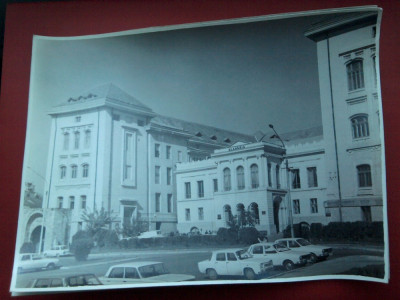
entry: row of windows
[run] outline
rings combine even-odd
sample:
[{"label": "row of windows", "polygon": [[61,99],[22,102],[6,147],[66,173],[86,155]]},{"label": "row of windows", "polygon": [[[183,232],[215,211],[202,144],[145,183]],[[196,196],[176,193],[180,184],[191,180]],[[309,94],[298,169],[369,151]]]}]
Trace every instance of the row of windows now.
[{"label": "row of windows", "polygon": [[[161,167],[159,166],[155,166],[155,184],[160,184],[161,180],[161,176],[160,171],[161,173]],[[172,169],[169,167],[167,167],[166,170],[166,181],[167,185],[171,185],[172,179]]]},{"label": "row of windows", "polygon": [[[80,131],[77,131],[73,132],[73,149],[77,151],[80,147],[81,134]],[[85,130],[84,133],[84,138],[83,145],[85,149],[86,149],[90,148],[91,138],[91,131],[89,130]],[[69,150],[70,146],[70,134],[69,132],[65,132],[63,136],[64,137],[63,144],[63,150]]]},{"label": "row of windows", "polygon": [[[318,213],[318,202],[317,198],[311,198],[309,203],[310,213],[314,214]],[[293,214],[301,214],[301,210],[300,201],[299,199],[296,199],[292,201],[293,205]]]},{"label": "row of windows", "polygon": [[[83,178],[87,178],[89,175],[89,164],[83,164],[81,167],[81,177]],[[78,166],[76,165],[71,165],[70,168],[70,177],[73,179],[77,178],[78,174]],[[60,179],[65,179],[67,176],[67,167],[63,165],[61,166],[60,167]]]},{"label": "row of windows", "polygon": [[[307,167],[307,176],[308,186],[309,188],[318,187],[317,168],[315,167]],[[302,184],[301,185],[300,169],[291,169],[291,188],[294,189],[300,189]]]},{"label": "row of windows", "polygon": [[[75,209],[75,197],[73,196],[69,196],[68,203],[68,208],[72,210]],[[86,197],[85,195],[81,195],[80,198],[80,209],[86,209]],[[63,201],[65,200],[61,196],[57,198],[57,207],[61,209],[62,207],[63,209],[64,205]]]},{"label": "row of windows", "polygon": [[[199,198],[203,198],[205,194],[204,191],[204,181],[200,180],[202,181],[197,181],[197,197]],[[191,183],[189,182],[185,182],[185,197],[186,199],[190,199],[192,197],[191,188]],[[218,183],[217,179],[213,179],[214,187],[214,192],[217,192],[218,190]]]},{"label": "row of windows", "polygon": [[[156,143],[154,147],[154,157],[159,158],[161,158],[161,145],[157,143]],[[170,145],[166,145],[165,148],[165,158],[167,159],[171,159],[171,147]],[[181,162],[183,158],[182,153],[182,151],[177,151],[178,161]]]},{"label": "row of windows", "polygon": [[[238,190],[242,190],[245,189],[245,174],[243,166],[238,166],[236,169],[236,185]],[[250,166],[250,172],[251,188],[257,188],[259,187],[259,183],[258,166],[254,164]],[[224,191],[229,191],[232,189],[231,180],[231,172],[230,168],[225,168],[223,171],[223,178],[224,180],[223,185]]]},{"label": "row of windows", "polygon": [[[204,220],[204,211],[203,207],[199,207],[197,210],[198,216],[198,220],[200,221]],[[185,211],[185,220],[187,221],[191,221],[191,210],[188,208],[186,208]]]},{"label": "row of windows", "polygon": [[[162,198],[161,193],[156,193],[155,196],[155,212],[162,212]],[[172,213],[173,211],[173,207],[172,194],[167,194],[166,205],[167,214],[168,213]]]}]

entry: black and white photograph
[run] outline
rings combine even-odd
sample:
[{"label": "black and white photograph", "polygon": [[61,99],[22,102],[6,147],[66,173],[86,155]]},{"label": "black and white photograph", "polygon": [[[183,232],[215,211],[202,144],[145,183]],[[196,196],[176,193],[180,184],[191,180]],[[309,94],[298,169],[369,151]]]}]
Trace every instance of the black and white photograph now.
[{"label": "black and white photograph", "polygon": [[375,6],[265,16],[149,28],[91,36],[65,37],[34,36],[33,41],[28,116],[17,238],[11,292],[22,293],[185,285],[259,283],[331,279],[350,279],[387,283],[389,278],[383,121],[379,74],[379,31],[381,10]]}]

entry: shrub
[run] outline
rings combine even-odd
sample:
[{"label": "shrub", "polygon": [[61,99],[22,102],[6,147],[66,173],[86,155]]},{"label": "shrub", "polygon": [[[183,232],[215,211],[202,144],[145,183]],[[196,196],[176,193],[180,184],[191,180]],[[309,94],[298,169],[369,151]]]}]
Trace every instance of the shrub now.
[{"label": "shrub", "polygon": [[238,233],[236,229],[232,228],[219,228],[217,232],[217,239],[219,243],[221,243],[232,244],[237,242]]},{"label": "shrub", "polygon": [[35,245],[31,242],[26,242],[21,246],[20,251],[21,254],[26,253],[32,253],[36,252],[36,250]]},{"label": "shrub", "polygon": [[93,239],[92,238],[88,232],[84,231],[78,231],[72,238],[71,250],[74,254],[77,261],[82,261],[86,260],[90,252],[94,245]]},{"label": "shrub", "polygon": [[320,223],[312,223],[310,227],[310,238],[315,238],[313,239],[320,240],[322,237],[323,225]]},{"label": "shrub", "polygon": [[238,233],[239,242],[248,245],[250,245],[258,242],[258,237],[259,239],[260,235],[257,229],[253,227],[244,227],[240,229]]}]

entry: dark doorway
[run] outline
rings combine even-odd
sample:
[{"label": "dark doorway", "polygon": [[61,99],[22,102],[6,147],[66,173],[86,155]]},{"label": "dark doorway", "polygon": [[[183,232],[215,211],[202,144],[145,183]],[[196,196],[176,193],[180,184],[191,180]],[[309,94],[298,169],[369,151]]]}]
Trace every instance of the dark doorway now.
[{"label": "dark doorway", "polygon": [[35,247],[36,251],[39,252],[39,251],[42,252],[44,248],[45,229],[46,228],[43,228],[42,237],[41,246],[39,249],[40,239],[40,235],[42,230],[42,226],[37,226],[32,232],[30,238]]},{"label": "dark doorway", "polygon": [[279,214],[280,206],[282,199],[280,196],[277,196],[273,201],[273,209],[274,223],[276,228],[276,232],[279,233],[280,231]]}]

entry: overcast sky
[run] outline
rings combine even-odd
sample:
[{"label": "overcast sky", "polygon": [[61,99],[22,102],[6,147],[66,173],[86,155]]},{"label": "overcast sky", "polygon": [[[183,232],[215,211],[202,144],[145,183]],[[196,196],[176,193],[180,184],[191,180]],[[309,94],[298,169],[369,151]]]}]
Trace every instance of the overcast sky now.
[{"label": "overcast sky", "polygon": [[266,131],[270,122],[282,133],[321,125],[316,46],[314,42],[304,37],[304,31],[321,16],[249,23],[178,30],[115,37],[65,41],[44,39],[36,41],[36,50],[33,54],[34,71],[32,75],[28,125],[28,140],[30,144],[25,156],[25,181],[33,182],[39,192],[43,191],[46,164],[49,144],[50,118],[46,112],[52,107],[99,85],[112,82],[159,114],[253,135],[257,130]]}]

